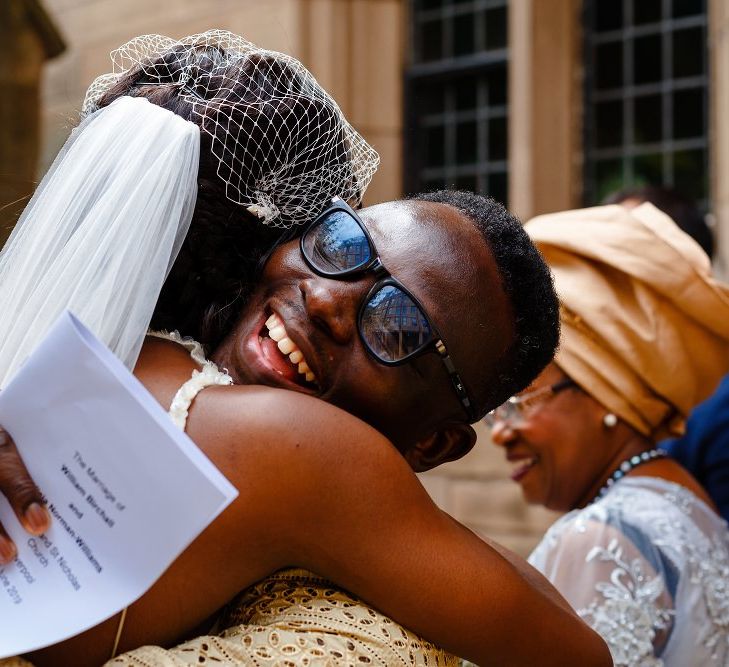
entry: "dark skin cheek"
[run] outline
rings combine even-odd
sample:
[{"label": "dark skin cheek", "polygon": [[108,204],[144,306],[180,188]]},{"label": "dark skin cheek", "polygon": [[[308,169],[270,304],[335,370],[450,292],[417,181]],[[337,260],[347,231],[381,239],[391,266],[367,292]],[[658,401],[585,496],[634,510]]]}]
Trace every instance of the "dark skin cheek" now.
[{"label": "dark skin cheek", "polygon": [[[392,440],[396,437],[396,432],[387,425],[394,423],[388,407],[396,403],[397,392],[392,387],[383,383],[381,379],[356,364],[350,364],[347,369],[349,376],[355,380],[335,384],[334,390],[327,401],[358,417],[378,430]],[[385,402],[379,403],[373,399],[378,396],[386,397]]]},{"label": "dark skin cheek", "polygon": [[[401,452],[436,429],[432,422],[434,417],[442,422],[439,404],[444,404],[434,382],[428,386],[424,378],[418,375],[412,366],[386,367],[371,359],[363,349],[352,353],[352,361],[346,364],[346,376],[336,383],[331,397],[326,397],[328,401],[363,420],[386,436]],[[419,359],[412,364],[422,363]]]},{"label": "dark skin cheek", "polygon": [[552,411],[546,406],[535,431],[543,438],[549,433],[549,442],[543,444],[550,471],[549,487],[547,493],[551,509],[565,512],[589,503],[601,486],[604,475],[611,470],[615,448],[601,424],[602,417],[607,410],[587,395],[574,390],[574,395],[566,394]]}]

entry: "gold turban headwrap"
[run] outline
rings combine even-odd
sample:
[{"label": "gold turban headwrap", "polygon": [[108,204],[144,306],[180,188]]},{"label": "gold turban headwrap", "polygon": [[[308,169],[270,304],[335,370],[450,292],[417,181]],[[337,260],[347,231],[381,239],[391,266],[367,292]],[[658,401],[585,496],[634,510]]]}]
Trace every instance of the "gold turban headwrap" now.
[{"label": "gold turban headwrap", "polygon": [[709,259],[696,243],[659,210],[647,202],[631,210],[617,205],[590,208],[540,216],[527,223],[526,229],[552,269],[561,305],[562,339],[555,360],[562,370],[600,403],[643,434],[656,440],[667,435],[681,434],[687,413],[714,390],[722,376],[729,370],[729,287],[712,278]]}]

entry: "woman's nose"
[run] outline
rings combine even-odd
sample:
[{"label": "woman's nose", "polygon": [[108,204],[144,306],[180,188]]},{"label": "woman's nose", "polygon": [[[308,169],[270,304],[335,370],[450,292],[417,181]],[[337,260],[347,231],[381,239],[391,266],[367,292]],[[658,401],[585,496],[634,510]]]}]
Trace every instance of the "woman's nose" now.
[{"label": "woman's nose", "polygon": [[333,340],[340,344],[348,342],[356,332],[359,306],[364,295],[364,288],[361,281],[346,281],[329,279],[317,276],[303,281],[300,288],[303,296],[306,312],[313,323],[331,336]]},{"label": "woman's nose", "polygon": [[516,436],[516,432],[510,422],[506,420],[497,418],[494,422],[491,428],[491,438],[494,444],[501,446],[507,446]]}]

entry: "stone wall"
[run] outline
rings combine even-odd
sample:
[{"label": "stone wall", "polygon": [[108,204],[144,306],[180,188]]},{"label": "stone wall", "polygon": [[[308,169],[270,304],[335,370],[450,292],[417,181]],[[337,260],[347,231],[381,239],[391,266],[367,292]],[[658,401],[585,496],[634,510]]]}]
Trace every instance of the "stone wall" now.
[{"label": "stone wall", "polygon": [[64,48],[63,40],[37,0],[4,0],[0,5],[0,85],[3,95],[0,105],[0,248],[2,247],[35,187],[40,146],[40,117],[39,108],[40,84],[45,63],[60,54]]}]

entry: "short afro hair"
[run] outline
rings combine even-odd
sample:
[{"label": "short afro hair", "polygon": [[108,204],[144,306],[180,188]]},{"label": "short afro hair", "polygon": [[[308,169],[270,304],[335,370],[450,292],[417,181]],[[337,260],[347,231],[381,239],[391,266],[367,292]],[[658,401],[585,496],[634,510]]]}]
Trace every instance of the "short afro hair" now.
[{"label": "short afro hair", "polygon": [[528,386],[553,358],[559,341],[559,305],[551,274],[543,258],[528,236],[518,219],[507,211],[504,206],[492,198],[465,191],[441,190],[412,196],[413,200],[445,204],[453,207],[471,220],[486,242],[494,257],[504,290],[511,304],[515,326],[515,336],[513,342],[496,364],[493,375],[478,378],[475,398],[477,416],[482,416]]}]

